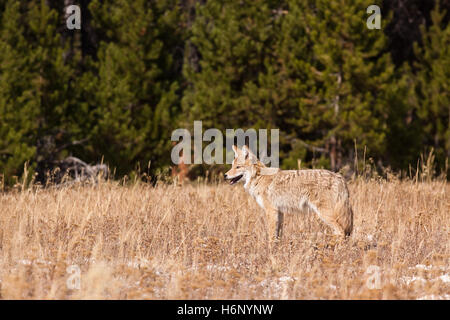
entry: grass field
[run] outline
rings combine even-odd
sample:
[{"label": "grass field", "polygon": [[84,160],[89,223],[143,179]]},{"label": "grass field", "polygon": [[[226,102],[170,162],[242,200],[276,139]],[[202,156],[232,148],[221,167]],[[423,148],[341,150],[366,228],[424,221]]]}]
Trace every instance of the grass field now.
[{"label": "grass field", "polygon": [[103,182],[95,186],[80,186],[40,189],[34,188],[0,193],[0,298],[5,299],[305,299],[450,299],[450,184],[443,182],[416,183],[412,182],[357,180],[349,183],[352,205],[355,213],[353,234],[346,242],[332,237],[331,231],[314,216],[290,215],[286,217],[283,239],[279,242],[269,242],[263,212],[241,187],[222,184],[159,185],[154,187],[140,182],[126,187],[114,182]]}]

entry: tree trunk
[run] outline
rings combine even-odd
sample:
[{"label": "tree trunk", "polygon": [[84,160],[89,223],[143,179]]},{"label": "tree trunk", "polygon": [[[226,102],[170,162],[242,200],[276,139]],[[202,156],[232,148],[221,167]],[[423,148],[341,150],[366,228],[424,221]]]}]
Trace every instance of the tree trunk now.
[{"label": "tree trunk", "polygon": [[[330,139],[330,165],[332,171],[335,171],[340,167],[342,159],[341,144],[341,140],[337,137],[335,132]],[[339,92],[341,85],[342,77],[340,72],[336,74],[337,78],[337,93],[333,102],[334,108],[334,114],[336,121],[335,123],[338,124],[339,110],[340,108],[339,103],[340,99]]]}]

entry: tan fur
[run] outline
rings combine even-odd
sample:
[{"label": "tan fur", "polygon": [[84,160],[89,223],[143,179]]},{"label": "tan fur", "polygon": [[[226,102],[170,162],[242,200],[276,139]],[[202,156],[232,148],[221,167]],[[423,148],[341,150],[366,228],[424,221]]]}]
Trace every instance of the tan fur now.
[{"label": "tan fur", "polygon": [[258,203],[266,212],[270,230],[274,230],[277,238],[281,237],[282,231],[284,214],[292,212],[316,213],[322,221],[333,228],[335,233],[343,236],[351,234],[353,226],[353,212],[349,200],[349,192],[344,178],[340,175],[327,170],[281,170],[277,168],[269,168],[259,161],[255,155],[245,146],[241,149],[233,146],[235,157],[231,169],[225,174],[225,178],[231,180],[234,185],[233,179],[242,175],[240,181],[244,181],[244,188]]}]

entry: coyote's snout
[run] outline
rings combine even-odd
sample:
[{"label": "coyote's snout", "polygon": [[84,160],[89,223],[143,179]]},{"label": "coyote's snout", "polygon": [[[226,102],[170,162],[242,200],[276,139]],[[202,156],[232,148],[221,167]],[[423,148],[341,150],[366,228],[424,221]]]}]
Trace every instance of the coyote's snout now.
[{"label": "coyote's snout", "polygon": [[241,149],[233,146],[235,157],[231,168],[225,175],[225,179],[229,180],[231,185],[243,181],[245,190],[256,199],[257,203],[266,211],[270,230],[274,230],[277,238],[281,237],[284,213],[293,212],[312,212],[318,215],[325,223],[333,228],[335,233],[343,236],[350,235],[353,225],[353,214],[349,199],[349,192],[344,178],[340,175],[327,170],[283,170],[267,167],[245,146]]}]

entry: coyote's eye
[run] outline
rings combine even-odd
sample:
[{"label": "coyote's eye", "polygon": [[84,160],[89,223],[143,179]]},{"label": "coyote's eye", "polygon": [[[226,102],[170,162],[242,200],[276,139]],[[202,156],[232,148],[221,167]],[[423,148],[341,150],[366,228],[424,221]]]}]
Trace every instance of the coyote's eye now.
[{"label": "coyote's eye", "polygon": [[242,166],[237,166],[236,169],[238,169],[242,168]]}]

